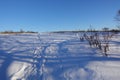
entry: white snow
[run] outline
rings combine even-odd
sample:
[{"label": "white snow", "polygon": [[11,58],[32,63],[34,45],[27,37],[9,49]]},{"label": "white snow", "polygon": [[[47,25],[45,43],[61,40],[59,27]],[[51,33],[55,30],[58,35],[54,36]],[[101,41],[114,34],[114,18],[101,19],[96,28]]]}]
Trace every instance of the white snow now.
[{"label": "white snow", "polygon": [[0,34],[0,80],[120,80],[120,34],[117,34],[111,38],[110,43],[110,50],[106,53],[108,53],[108,57],[103,56],[102,52],[96,48],[91,48],[86,40],[82,42],[79,39],[80,33],[42,33],[38,34],[37,33],[33,34]]}]

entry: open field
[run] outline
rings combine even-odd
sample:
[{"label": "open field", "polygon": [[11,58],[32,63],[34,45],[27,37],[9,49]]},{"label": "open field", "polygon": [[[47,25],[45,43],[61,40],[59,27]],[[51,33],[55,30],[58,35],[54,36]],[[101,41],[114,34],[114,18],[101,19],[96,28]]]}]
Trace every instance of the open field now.
[{"label": "open field", "polygon": [[[80,41],[81,33],[32,33],[30,34],[0,34],[0,76],[1,80],[120,80],[120,34],[116,34],[109,39],[109,49],[107,52],[107,56],[104,55],[103,51],[98,49],[98,48],[90,46],[88,40]],[[101,34],[100,36],[101,42],[103,38]]]}]

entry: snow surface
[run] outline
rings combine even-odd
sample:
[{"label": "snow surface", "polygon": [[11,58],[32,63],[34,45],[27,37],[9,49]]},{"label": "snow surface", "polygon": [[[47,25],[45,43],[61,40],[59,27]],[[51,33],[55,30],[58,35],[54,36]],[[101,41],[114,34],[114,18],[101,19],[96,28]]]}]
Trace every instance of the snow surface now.
[{"label": "snow surface", "polygon": [[91,48],[88,43],[87,41],[81,42],[80,43],[79,36],[81,35],[74,33],[42,33],[40,34],[0,34],[0,80],[120,80],[120,34],[115,35],[110,41],[110,49],[108,52],[108,57],[103,56],[102,52],[96,48]]}]

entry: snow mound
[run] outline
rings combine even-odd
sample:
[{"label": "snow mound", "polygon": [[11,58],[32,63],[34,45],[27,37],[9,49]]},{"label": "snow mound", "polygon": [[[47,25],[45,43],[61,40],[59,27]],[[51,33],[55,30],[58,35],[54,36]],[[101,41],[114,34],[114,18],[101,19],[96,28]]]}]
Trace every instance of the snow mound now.
[{"label": "snow mound", "polygon": [[59,47],[55,44],[51,44],[53,45],[48,46],[45,51],[46,54],[50,55],[53,54],[51,55],[58,54]]},{"label": "snow mound", "polygon": [[66,80],[94,80],[92,78],[92,74],[93,72],[88,69],[82,68],[78,68],[74,69],[75,68],[68,70],[64,73],[64,78],[65,76]]}]

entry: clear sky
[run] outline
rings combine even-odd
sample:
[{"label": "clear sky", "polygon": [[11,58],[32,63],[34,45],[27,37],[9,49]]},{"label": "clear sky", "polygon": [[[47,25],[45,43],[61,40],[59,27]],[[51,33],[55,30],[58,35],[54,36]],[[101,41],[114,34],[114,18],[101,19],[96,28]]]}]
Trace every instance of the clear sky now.
[{"label": "clear sky", "polygon": [[117,24],[114,20],[114,18],[117,12],[120,8],[120,0],[0,0],[0,31],[11,30],[15,31],[19,31],[20,29],[34,31],[44,32],[48,31],[71,30],[88,29],[91,24],[92,28],[99,29],[103,28],[104,27],[114,28]]}]

